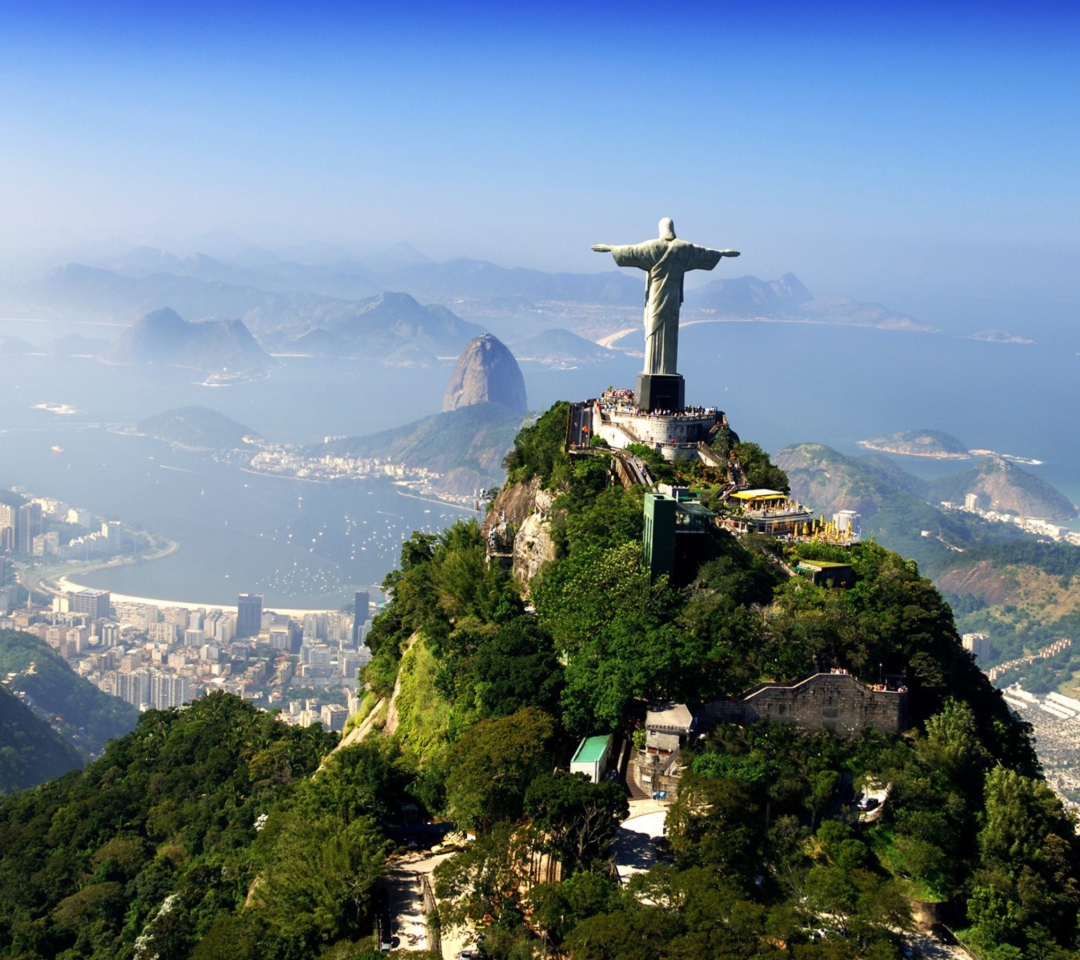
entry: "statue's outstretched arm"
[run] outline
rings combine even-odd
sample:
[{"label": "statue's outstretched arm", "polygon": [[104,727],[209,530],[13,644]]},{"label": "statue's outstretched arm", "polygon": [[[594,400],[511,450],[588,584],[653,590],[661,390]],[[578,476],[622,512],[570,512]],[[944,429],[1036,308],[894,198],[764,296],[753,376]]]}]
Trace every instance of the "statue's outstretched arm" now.
[{"label": "statue's outstretched arm", "polygon": [[611,245],[603,244],[596,244],[592,245],[591,249],[596,252],[610,252],[612,249]]}]

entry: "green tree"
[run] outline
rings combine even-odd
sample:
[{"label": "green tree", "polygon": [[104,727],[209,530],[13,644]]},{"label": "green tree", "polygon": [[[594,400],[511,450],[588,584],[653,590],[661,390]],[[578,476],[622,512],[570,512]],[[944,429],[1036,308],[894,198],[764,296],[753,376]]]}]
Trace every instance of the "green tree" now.
[{"label": "green tree", "polygon": [[621,783],[606,781],[594,783],[583,773],[559,773],[538,775],[530,784],[525,795],[525,809],[539,838],[540,846],[559,860],[567,873],[587,869],[607,856],[614,841],[619,825],[629,814],[625,789]]},{"label": "green tree", "polygon": [[486,715],[495,718],[508,715],[527,706],[535,706],[551,714],[557,712],[563,685],[563,667],[556,654],[551,641],[538,627],[533,618],[520,617],[502,626],[493,639],[479,643],[475,656],[473,678],[478,698]]},{"label": "green tree", "polygon": [[293,811],[278,831],[266,868],[256,888],[256,898],[270,929],[293,953],[301,955],[316,944],[363,932],[375,883],[382,874],[389,847],[376,821],[365,815],[344,826],[335,816],[310,817],[303,811]]},{"label": "green tree", "polygon": [[744,780],[725,777],[707,777],[688,771],[683,774],[677,799],[670,807],[667,819],[667,831],[672,850],[680,866],[704,866],[721,868],[732,878],[748,884],[763,862],[762,849],[765,833],[765,824],[755,790]]},{"label": "green tree", "polygon": [[513,824],[499,823],[441,864],[434,870],[435,892],[440,902],[440,919],[448,926],[491,923],[501,928],[520,928],[523,920],[523,879],[528,876],[528,864],[532,847]]},{"label": "green tree", "polygon": [[1065,813],[1060,803],[1045,784],[999,765],[988,771],[985,783],[985,824],[978,837],[981,856],[980,867],[975,873],[968,910],[977,938],[989,945],[1008,943],[1024,948],[1029,931],[1039,928],[1063,946],[1071,943],[1076,934],[1080,891],[1076,867],[1080,845],[1077,840],[1075,817]]},{"label": "green tree", "polygon": [[741,442],[732,447],[731,454],[740,464],[744,470],[749,487],[759,489],[769,489],[787,492],[790,486],[787,474],[781,469],[772,464],[768,454],[757,443]]},{"label": "green tree", "polygon": [[619,901],[620,889],[617,882],[606,874],[580,870],[559,882],[537,885],[530,890],[528,900],[531,911],[530,922],[550,949],[558,950],[576,925],[587,918],[615,909]]},{"label": "green tree", "polygon": [[448,759],[449,771],[446,782],[447,797],[450,813],[460,827],[484,831],[500,821],[516,821],[521,815],[528,784],[548,766],[550,742],[554,732],[554,722],[550,716],[533,707],[527,707],[498,720],[483,720],[471,727],[454,746]]},{"label": "green tree", "polygon": [[569,459],[565,451],[567,423],[570,407],[566,401],[559,401],[539,417],[534,424],[521,430],[515,440],[513,449],[503,462],[508,474],[508,483],[522,482],[538,477],[545,488],[552,489],[567,479],[569,472]]}]

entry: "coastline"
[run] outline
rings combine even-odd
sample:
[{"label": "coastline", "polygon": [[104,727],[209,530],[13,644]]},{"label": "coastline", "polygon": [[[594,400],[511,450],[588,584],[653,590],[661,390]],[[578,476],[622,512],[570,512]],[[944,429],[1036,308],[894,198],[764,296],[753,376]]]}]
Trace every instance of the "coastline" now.
[{"label": "coastline", "polygon": [[425,496],[414,493],[407,493],[403,490],[399,489],[396,491],[398,495],[431,503],[441,506],[455,508],[470,513],[476,513],[475,508],[454,502],[433,497]]},{"label": "coastline", "polygon": [[[237,612],[237,606],[233,605],[158,598],[142,597],[110,592],[111,601],[115,604],[150,605],[162,608],[175,607],[189,610],[206,609],[219,609],[225,612]],[[318,608],[288,608],[275,605],[265,605],[265,611],[278,613],[293,617],[305,615],[309,613],[321,613],[331,609],[326,607]],[[62,576],[55,581],[61,592],[93,589]]]},{"label": "coastline", "polygon": [[949,460],[966,460],[974,458],[998,458],[1014,463],[1035,466],[1044,465],[1044,461],[1033,458],[1016,455],[1000,453],[986,449],[973,449],[963,453],[956,453],[940,451],[936,452],[921,452],[917,450],[901,449],[891,446],[877,444],[870,440],[858,440],[857,445],[876,452],[883,452],[900,456],[908,456],[926,459]]},{"label": "coastline", "polygon": [[247,467],[239,467],[239,471],[252,475],[289,481],[325,485],[346,481],[350,482],[389,481],[396,487],[399,495],[469,512],[475,512],[474,507],[446,499],[414,493],[405,493],[400,487],[405,484],[408,489],[412,489],[408,481],[395,480],[383,474],[373,474],[369,476],[353,477],[339,477],[323,479],[309,478],[277,473],[265,472]]},{"label": "coastline", "polygon": [[881,445],[868,440],[858,440],[857,445],[876,452],[883,452],[903,456],[917,457],[927,459],[950,460],[967,460],[972,458],[971,452],[959,453],[954,453],[943,451],[928,452],[906,449],[901,449],[887,445]]},{"label": "coastline", "polygon": [[[19,582],[29,589],[57,595],[70,588],[63,587],[59,588],[53,585],[68,581],[69,576],[79,576],[110,568],[163,559],[173,555],[181,549],[180,543],[166,538],[158,538],[165,540],[165,545],[156,552],[140,556],[115,557],[98,562],[80,564],[77,570],[64,573],[57,567],[47,567],[35,573],[32,584],[25,583],[23,578],[31,568],[22,568],[18,573]],[[78,584],[74,589],[93,589]]]}]

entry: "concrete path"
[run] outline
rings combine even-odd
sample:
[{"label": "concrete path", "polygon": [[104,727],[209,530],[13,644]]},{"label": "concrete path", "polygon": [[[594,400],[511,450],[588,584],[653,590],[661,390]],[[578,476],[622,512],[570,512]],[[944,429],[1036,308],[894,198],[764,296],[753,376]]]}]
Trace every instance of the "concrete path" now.
[{"label": "concrete path", "polygon": [[[391,860],[384,883],[388,893],[392,929],[399,942],[395,945],[395,949],[410,951],[420,951],[430,949],[427,937],[420,882],[421,875],[430,876],[437,865],[449,857],[450,853],[432,854],[426,851],[413,851]],[[446,950],[444,942],[444,956],[449,957],[457,956]]]},{"label": "concrete path", "polygon": [[621,824],[615,841],[614,854],[615,865],[621,882],[626,883],[634,875],[645,872],[660,858],[657,841],[664,836],[664,828],[667,812],[667,805],[651,799],[630,801],[630,816]]}]

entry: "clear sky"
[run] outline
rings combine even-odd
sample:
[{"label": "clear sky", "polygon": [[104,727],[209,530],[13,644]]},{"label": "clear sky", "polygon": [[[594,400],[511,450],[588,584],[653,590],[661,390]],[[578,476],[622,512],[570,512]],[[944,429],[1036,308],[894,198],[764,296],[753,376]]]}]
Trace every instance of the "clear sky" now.
[{"label": "clear sky", "polygon": [[1080,301],[1080,5],[971,3],[559,3],[123,3],[0,0],[0,246],[9,249],[74,237],[164,244],[225,228],[266,246],[315,239],[351,244],[411,243],[437,260],[462,255],[545,269],[608,269],[588,244],[645,240],[663,215],[673,216],[680,235],[705,244],[744,250],[738,270],[769,278],[793,270],[817,293],[843,292],[915,310],[925,295],[940,297],[1046,297],[1068,309]]}]

